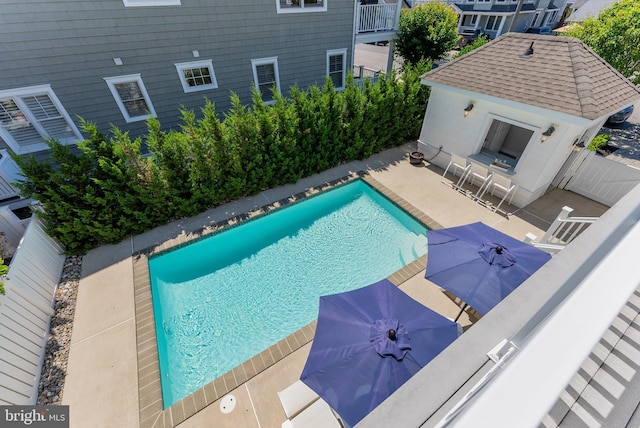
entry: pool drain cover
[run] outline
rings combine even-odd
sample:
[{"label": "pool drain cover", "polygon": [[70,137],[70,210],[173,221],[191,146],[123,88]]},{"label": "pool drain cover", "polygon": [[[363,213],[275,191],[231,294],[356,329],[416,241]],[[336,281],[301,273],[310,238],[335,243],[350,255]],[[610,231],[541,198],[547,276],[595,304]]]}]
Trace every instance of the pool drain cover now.
[{"label": "pool drain cover", "polygon": [[221,399],[220,405],[220,409],[222,413],[227,414],[234,410],[236,403],[236,399],[234,395],[228,394]]}]

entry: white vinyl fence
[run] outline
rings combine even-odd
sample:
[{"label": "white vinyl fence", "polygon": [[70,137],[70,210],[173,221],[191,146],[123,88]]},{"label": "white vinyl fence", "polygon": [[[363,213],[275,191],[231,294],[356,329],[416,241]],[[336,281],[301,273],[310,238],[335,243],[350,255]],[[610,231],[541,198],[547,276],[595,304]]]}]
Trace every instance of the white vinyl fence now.
[{"label": "white vinyl fence", "polygon": [[566,165],[568,165],[556,186],[581,195],[608,206],[612,206],[617,202],[640,182],[640,169],[612,160],[604,158],[589,150],[584,149],[579,152],[572,154]]},{"label": "white vinyl fence", "polygon": [[43,220],[33,214],[10,264],[5,286],[5,295],[0,297],[0,405],[30,405],[36,403],[39,382],[49,330],[50,319],[54,312],[52,307],[55,290],[60,278],[65,259],[62,247],[45,233]]},{"label": "white vinyl fence", "polygon": [[19,166],[11,158],[6,149],[0,150],[0,199],[4,199],[20,195],[17,189],[13,187],[12,183],[18,181],[22,176]]}]

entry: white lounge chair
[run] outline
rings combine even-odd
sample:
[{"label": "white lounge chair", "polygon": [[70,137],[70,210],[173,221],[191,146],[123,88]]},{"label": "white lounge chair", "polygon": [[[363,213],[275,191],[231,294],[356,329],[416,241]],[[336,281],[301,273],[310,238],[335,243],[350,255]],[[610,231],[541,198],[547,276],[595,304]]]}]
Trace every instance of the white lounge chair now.
[{"label": "white lounge chair", "polygon": [[331,428],[333,427],[338,428],[342,427],[329,405],[323,400],[310,388],[299,380],[278,393],[282,406],[288,419],[282,423],[282,428]]},{"label": "white lounge chair", "polygon": [[335,416],[329,405],[323,399],[318,399],[308,407],[294,417],[286,420],[282,425],[282,428],[342,428],[341,424]]},{"label": "white lounge chair", "polygon": [[320,398],[318,394],[300,380],[298,380],[277,394],[278,395],[287,418],[291,418],[295,416]]}]

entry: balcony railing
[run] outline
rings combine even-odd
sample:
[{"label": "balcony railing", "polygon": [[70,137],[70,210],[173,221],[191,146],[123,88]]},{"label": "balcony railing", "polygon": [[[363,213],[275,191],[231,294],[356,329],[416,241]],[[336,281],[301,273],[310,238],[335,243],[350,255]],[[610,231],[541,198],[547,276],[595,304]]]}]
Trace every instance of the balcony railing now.
[{"label": "balcony railing", "polygon": [[359,4],[358,6],[356,28],[358,33],[362,33],[380,31],[393,31],[396,27],[396,12],[398,5],[396,4],[390,4],[382,3],[380,4]]},{"label": "balcony railing", "polygon": [[360,87],[361,89],[364,88],[364,83],[365,79],[370,79],[371,82],[374,83],[378,81],[378,78],[382,71],[369,68],[362,65],[354,66],[353,76],[355,81]]}]

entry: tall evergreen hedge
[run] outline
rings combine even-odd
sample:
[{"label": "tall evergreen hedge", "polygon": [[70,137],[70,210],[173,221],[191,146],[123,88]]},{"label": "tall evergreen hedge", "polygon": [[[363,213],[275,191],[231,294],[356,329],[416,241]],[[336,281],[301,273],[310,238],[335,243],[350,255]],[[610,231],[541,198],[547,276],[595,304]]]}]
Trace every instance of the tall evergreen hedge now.
[{"label": "tall evergreen hedge", "polygon": [[[349,75],[345,90],[336,92],[329,78],[323,87],[313,86],[304,91],[293,87],[288,98],[277,94],[272,105],[265,104],[255,89],[252,107],[242,105],[237,95],[231,95],[232,106],[221,121],[212,102],[207,101],[198,119],[193,111],[183,110],[181,130],[163,131],[157,119],[147,121],[148,131],[144,137],[132,140],[125,132],[113,127],[108,137],[99,132],[94,124],[82,121],[82,129],[90,138],[78,143],[78,151],[55,141],[49,141],[53,163],[38,161],[32,156],[24,158],[14,156],[26,178],[18,184],[24,196],[38,200],[43,206],[49,234],[61,242],[69,254],[81,254],[102,244],[116,243],[133,234],[138,234],[175,219],[194,215],[212,207],[317,173],[342,163],[365,158],[372,154],[417,138],[420,130],[428,96],[428,88],[420,84],[420,75],[428,69],[425,64],[405,69],[400,76],[393,73],[381,76],[377,84],[367,81],[361,89]],[[141,148],[144,140],[149,153],[143,154]]]}]

